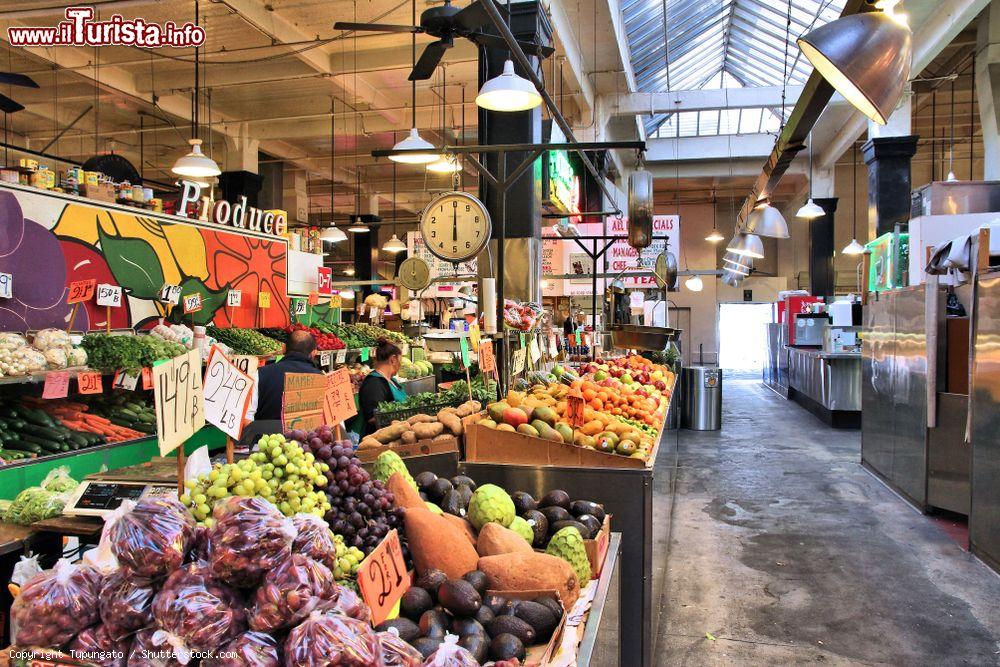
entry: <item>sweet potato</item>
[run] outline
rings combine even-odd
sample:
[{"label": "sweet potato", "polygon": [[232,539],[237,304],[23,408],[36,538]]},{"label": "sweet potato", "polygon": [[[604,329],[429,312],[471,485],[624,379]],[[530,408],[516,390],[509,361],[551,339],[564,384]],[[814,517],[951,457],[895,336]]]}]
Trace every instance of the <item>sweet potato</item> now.
[{"label": "sweet potato", "polygon": [[359,444],[359,449],[381,448],[383,444],[371,436],[367,436],[361,440]]},{"label": "sweet potato", "polygon": [[437,419],[442,424],[454,435],[461,435],[463,432],[463,427],[461,419],[454,410],[448,409],[443,409],[437,413]]},{"label": "sweet potato", "polygon": [[410,429],[406,422],[397,422],[391,425],[375,431],[370,437],[374,438],[382,444],[387,444],[400,438],[403,433]]},{"label": "sweet potato", "polygon": [[481,404],[477,401],[467,401],[458,407],[455,412],[458,417],[462,418],[476,413],[481,410]]},{"label": "sweet potato", "polygon": [[501,591],[532,590],[557,590],[566,608],[570,608],[579,596],[579,586],[576,575],[569,563],[560,558],[548,554],[532,552],[518,552],[506,554],[482,557],[478,562],[478,569],[486,574],[488,589]]},{"label": "sweet potato", "polygon": [[467,519],[448,513],[444,513],[442,516],[456,526],[462,530],[462,531],[473,545],[477,545],[477,537],[473,526]]},{"label": "sweet potato", "polygon": [[436,421],[434,417],[430,415],[426,414],[417,414],[410,417],[408,421],[409,425],[415,425],[421,423],[431,423]]},{"label": "sweet potato", "polygon": [[431,569],[440,569],[450,578],[459,578],[469,571],[475,570],[479,559],[475,549],[462,529],[441,515],[437,515],[427,509],[419,508],[405,509],[405,528],[409,547],[416,571],[421,574]]},{"label": "sweet potato", "polygon": [[443,432],[445,427],[443,423],[437,422],[432,423],[421,423],[413,425],[412,428],[418,439],[421,440],[431,439]]},{"label": "sweet potato", "polygon": [[477,551],[481,557],[511,553],[524,552],[530,553],[533,551],[531,546],[524,538],[514,531],[504,527],[500,523],[491,522],[484,525],[480,531],[476,543]]},{"label": "sweet potato", "polygon": [[433,442],[440,442],[453,440],[455,436],[449,433],[442,433],[432,439]]},{"label": "sweet potato", "polygon": [[391,475],[387,482],[387,488],[395,495],[395,504],[406,509],[415,508],[424,508],[425,504],[414,487],[403,477],[401,473],[397,472]]},{"label": "sweet potato", "polygon": [[418,439],[415,432],[410,429],[402,434],[401,439],[403,443],[408,444],[414,444]]}]

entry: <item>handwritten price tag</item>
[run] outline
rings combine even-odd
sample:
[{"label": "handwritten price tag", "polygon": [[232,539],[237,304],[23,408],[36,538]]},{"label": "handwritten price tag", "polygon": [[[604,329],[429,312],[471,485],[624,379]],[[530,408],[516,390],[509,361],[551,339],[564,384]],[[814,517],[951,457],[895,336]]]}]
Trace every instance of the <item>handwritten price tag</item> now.
[{"label": "handwritten price tag", "polygon": [[202,309],[202,298],[200,293],[198,293],[184,296],[183,305],[184,313],[187,314],[197,312]]},{"label": "handwritten price tag", "polygon": [[232,307],[237,307],[241,306],[242,298],[242,294],[241,290],[235,289],[229,289],[227,296],[227,306]]},{"label": "handwritten price tag", "polygon": [[69,372],[64,371],[58,372],[51,372],[46,375],[42,395],[42,399],[55,399],[67,397],[69,384]]},{"label": "handwritten price tag", "polygon": [[309,292],[308,301],[308,306],[317,306],[319,303],[319,292]]},{"label": "handwritten price tag", "polygon": [[342,298],[339,294],[331,296],[330,303],[331,308],[338,309],[342,309]]},{"label": "handwritten price tag", "polygon": [[473,323],[469,327],[469,336],[472,348],[478,350],[480,346],[481,338],[481,333],[478,324]]},{"label": "handwritten price tag", "polygon": [[325,424],[337,424],[347,420],[357,414],[349,371],[345,368],[341,368],[328,375],[323,407],[323,415]]},{"label": "handwritten price tag", "polygon": [[153,380],[152,369],[148,367],[144,367],[141,372],[142,384],[142,390],[153,390]]},{"label": "handwritten price tag", "polygon": [[157,435],[161,457],[166,455],[181,445],[205,424],[204,401],[201,368],[201,358],[199,350],[193,350],[188,353],[153,367],[154,393],[154,404],[157,420]]},{"label": "handwritten price tag", "polygon": [[71,304],[75,303],[88,301],[93,298],[96,290],[96,279],[73,281],[69,286],[69,290],[67,298],[67,304]]},{"label": "handwritten price tag", "polygon": [[557,338],[555,334],[550,334],[548,339],[549,345],[549,353],[550,357],[555,357],[558,353],[557,342]]},{"label": "handwritten price tag", "polygon": [[346,357],[347,349],[341,349],[336,351],[336,363],[341,364],[346,362]]},{"label": "handwritten price tag", "polygon": [[131,391],[134,391],[139,381],[139,375],[134,375],[120,371],[116,371],[113,380],[112,389],[119,389]]},{"label": "handwritten price tag", "polygon": [[258,297],[258,307],[262,309],[266,309],[270,308],[271,304],[271,293],[267,292],[259,292]]},{"label": "handwritten price tag", "polygon": [[578,389],[567,395],[567,420],[572,428],[581,428],[586,422],[585,415],[585,401],[583,395]]},{"label": "handwritten price tag", "polygon": [[526,361],[526,350],[522,348],[513,352],[512,357],[512,374],[515,375],[522,373],[525,369]]},{"label": "handwritten price tag", "polygon": [[204,389],[205,421],[214,425],[234,439],[239,439],[241,434],[245,417],[250,404],[255,381],[236,367],[217,347],[213,346],[209,356],[203,384]]},{"label": "handwritten price tag", "polygon": [[536,338],[532,337],[529,343],[529,352],[530,358],[533,364],[538,362],[542,355]]},{"label": "handwritten price tag", "polygon": [[496,363],[492,341],[484,341],[479,348],[479,359],[480,369],[483,374],[496,372]]},{"label": "handwritten price tag", "polygon": [[81,372],[77,374],[78,393],[83,394],[98,394],[103,392],[102,377],[100,373],[94,372]]},{"label": "handwritten price tag", "polygon": [[7,273],[0,273],[0,298],[12,298],[12,291],[13,279],[11,274]]},{"label": "handwritten price tag", "polygon": [[360,354],[360,360],[362,363],[368,361],[370,357],[370,348],[366,347],[361,349]]},{"label": "handwritten price tag", "polygon": [[468,339],[464,335],[460,339],[460,346],[462,363],[464,368],[470,368],[470,352],[469,343]]},{"label": "handwritten price tag", "polygon": [[180,285],[164,284],[159,293],[159,301],[166,303],[171,303],[175,305],[180,302],[181,290]]},{"label": "handwritten price tag", "polygon": [[236,367],[239,371],[245,374],[255,381],[257,380],[259,367],[263,365],[264,360],[252,355],[233,355],[228,358]]},{"label": "handwritten price tag", "polygon": [[331,350],[319,351],[319,361],[320,365],[324,367],[328,367],[331,365],[333,356]]},{"label": "handwritten price tag", "polygon": [[406,572],[396,529],[390,531],[380,544],[360,564],[357,576],[357,580],[363,599],[371,610],[373,624],[378,625],[386,619],[398,601],[410,586],[410,580]]},{"label": "handwritten price tag", "polygon": [[294,299],[293,310],[293,314],[297,315],[301,315],[306,314],[307,310],[307,303],[306,299],[296,298],[298,299]]},{"label": "handwritten price tag", "polygon": [[96,302],[98,306],[111,307],[120,307],[122,304],[122,287],[108,284],[99,284],[97,287],[97,297]]}]

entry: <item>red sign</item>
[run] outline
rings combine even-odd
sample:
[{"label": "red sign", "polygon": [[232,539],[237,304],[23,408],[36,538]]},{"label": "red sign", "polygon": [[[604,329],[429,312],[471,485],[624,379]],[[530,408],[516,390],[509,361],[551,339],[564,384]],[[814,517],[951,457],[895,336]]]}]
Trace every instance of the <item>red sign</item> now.
[{"label": "red sign", "polygon": [[332,294],[332,268],[328,267],[318,267],[317,284],[317,289],[319,294],[328,295]]},{"label": "red sign", "polygon": [[354,394],[349,372],[347,368],[341,368],[327,375],[327,382],[323,405],[323,415],[325,424],[338,424],[349,419],[357,414],[357,410],[354,399]]},{"label": "red sign", "polygon": [[93,298],[96,290],[96,279],[90,279],[86,280],[81,280],[70,282],[67,300],[67,304],[71,304],[75,303],[88,301]]},{"label": "red sign", "polygon": [[585,400],[579,390],[575,390],[567,395],[567,409],[566,416],[569,423],[572,428],[581,428],[586,422],[585,415]]},{"label": "red sign", "polygon": [[68,396],[69,376],[69,371],[61,371],[59,372],[51,372],[46,375],[44,385],[42,396],[43,399],[53,399],[64,398]]},{"label": "red sign", "polygon": [[83,394],[98,394],[103,392],[102,377],[100,373],[94,372],[81,372],[77,374],[78,393]]},{"label": "red sign", "polygon": [[396,603],[410,587],[410,579],[406,572],[397,531],[393,529],[361,564],[357,574],[357,580],[363,599],[371,610],[371,622],[376,626],[384,621],[392,611]]},{"label": "red sign", "polygon": [[314,306],[318,305],[319,301],[319,292],[309,292],[308,301],[308,306]]},{"label": "red sign", "polygon": [[141,372],[142,382],[142,390],[152,390],[154,385],[153,384],[153,380],[152,369],[147,367],[143,367]]},{"label": "red sign", "polygon": [[490,341],[484,341],[479,348],[479,363],[482,374],[496,372],[496,362],[492,342]]}]

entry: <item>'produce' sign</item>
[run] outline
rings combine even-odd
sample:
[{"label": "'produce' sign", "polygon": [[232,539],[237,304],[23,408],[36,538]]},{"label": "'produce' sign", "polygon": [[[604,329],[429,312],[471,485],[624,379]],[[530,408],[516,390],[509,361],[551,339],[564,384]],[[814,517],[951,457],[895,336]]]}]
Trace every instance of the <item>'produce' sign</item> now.
[{"label": "'produce' sign", "polygon": [[182,191],[178,213],[185,216],[189,206],[194,206],[197,219],[206,222],[210,221],[218,225],[250,230],[283,238],[287,230],[287,220],[281,212],[264,211],[248,205],[246,196],[241,196],[238,202],[233,204],[223,199],[216,200],[210,210],[207,200],[201,198],[202,186],[182,179]]}]

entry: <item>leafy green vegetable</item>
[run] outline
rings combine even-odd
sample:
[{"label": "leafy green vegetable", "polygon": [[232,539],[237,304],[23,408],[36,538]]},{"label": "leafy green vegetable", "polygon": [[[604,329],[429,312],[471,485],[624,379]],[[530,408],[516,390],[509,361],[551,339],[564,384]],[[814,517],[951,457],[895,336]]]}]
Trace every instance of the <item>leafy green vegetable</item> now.
[{"label": "leafy green vegetable", "polygon": [[48,491],[40,487],[28,487],[18,494],[4,513],[2,518],[4,522],[25,525],[61,514],[65,504],[68,499],[68,494]]},{"label": "leafy green vegetable", "polygon": [[173,358],[187,352],[187,348],[180,344],[164,340],[154,336],[141,335],[109,335],[101,333],[91,333],[84,336],[81,345],[88,354],[88,366],[102,372],[109,373],[120,370],[134,374],[140,372],[141,368],[152,366],[156,361]]},{"label": "leafy green vegetable", "polygon": [[207,330],[208,335],[230,347],[235,354],[250,355],[265,355],[278,352],[281,348],[281,343],[252,329],[247,329],[235,327],[222,329],[211,325]]}]

